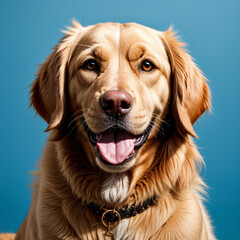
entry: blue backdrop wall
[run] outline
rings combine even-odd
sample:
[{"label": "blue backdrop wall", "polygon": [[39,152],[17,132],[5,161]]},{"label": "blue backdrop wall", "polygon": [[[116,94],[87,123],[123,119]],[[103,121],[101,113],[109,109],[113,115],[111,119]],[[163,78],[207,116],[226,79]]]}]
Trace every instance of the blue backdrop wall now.
[{"label": "blue backdrop wall", "polygon": [[39,1],[29,0],[20,1],[6,0],[0,0],[0,130],[0,232],[12,231],[16,232],[28,211],[31,199],[31,190],[29,186],[31,182],[30,172],[35,170],[48,134],[42,132],[47,127],[43,120],[36,116],[33,110],[28,108],[28,87],[33,80],[38,64],[42,63],[63,34],[59,31],[72,23],[70,21],[74,18],[80,21],[83,26],[107,21],[120,22],[137,22],[159,30],[165,30],[172,24],[182,37],[182,41],[187,41],[190,52],[209,80],[209,84],[212,90],[212,101],[213,109],[212,113],[204,115],[194,127],[200,138],[196,142],[206,163],[206,168],[203,169],[202,174],[209,187],[209,196],[206,205],[212,217],[218,239],[239,239],[240,191],[240,161],[239,157],[240,115],[240,81],[239,77],[240,57],[240,0],[203,0],[199,1],[191,0],[154,0],[145,1],[139,0],[104,1],[58,0],[43,0]]}]

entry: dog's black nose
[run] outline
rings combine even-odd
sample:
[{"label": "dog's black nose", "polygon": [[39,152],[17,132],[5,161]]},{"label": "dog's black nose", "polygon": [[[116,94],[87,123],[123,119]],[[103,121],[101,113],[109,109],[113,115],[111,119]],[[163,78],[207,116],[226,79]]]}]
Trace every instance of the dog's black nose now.
[{"label": "dog's black nose", "polygon": [[133,104],[133,99],[131,95],[127,92],[122,90],[111,90],[106,92],[101,96],[100,101],[100,103],[103,110],[107,115],[111,115],[111,116],[115,115],[122,116],[126,115],[131,109]]}]

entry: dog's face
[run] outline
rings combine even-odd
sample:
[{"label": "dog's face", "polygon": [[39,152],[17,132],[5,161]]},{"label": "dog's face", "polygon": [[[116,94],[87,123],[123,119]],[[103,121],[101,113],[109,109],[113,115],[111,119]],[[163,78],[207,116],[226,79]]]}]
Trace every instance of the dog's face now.
[{"label": "dog's face", "polygon": [[89,140],[89,149],[94,150],[95,156],[94,163],[106,172],[123,172],[133,167],[138,159],[138,152],[146,142],[153,138],[157,139],[158,132],[161,124],[170,112],[175,120],[175,126],[181,135],[186,134],[195,135],[192,125],[209,106],[209,93],[203,77],[192,61],[189,55],[185,53],[171,32],[158,32],[152,29],[136,24],[120,24],[106,23],[84,28],[75,22],[73,28],[69,29],[66,36],[42,67],[32,89],[32,103],[38,112],[49,124],[48,130],[62,127],[67,114],[71,114],[71,120],[82,134],[88,134]]},{"label": "dog's face", "polygon": [[95,149],[96,155],[96,162],[98,166],[106,171],[124,171],[133,166],[136,160],[137,150],[143,145],[149,134],[156,117],[161,119],[169,100],[170,90],[170,66],[166,52],[162,43],[155,31],[133,24],[119,25],[121,24],[104,24],[91,27],[84,32],[72,57],[69,69],[68,93],[73,114],[81,111],[81,117],[77,113],[75,117],[78,127],[82,128],[81,121],[84,121],[85,128]]}]

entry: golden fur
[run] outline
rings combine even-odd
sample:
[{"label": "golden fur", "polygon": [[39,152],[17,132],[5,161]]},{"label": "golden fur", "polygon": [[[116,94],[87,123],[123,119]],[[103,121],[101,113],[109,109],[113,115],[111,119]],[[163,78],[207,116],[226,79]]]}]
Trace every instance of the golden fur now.
[{"label": "golden fur", "polygon": [[0,234],[0,240],[13,240],[15,238],[15,234]]},{"label": "golden fur", "polygon": [[[114,232],[113,239],[200,240],[214,240],[211,224],[202,202],[201,194],[205,186],[199,175],[198,169],[203,161],[192,139],[197,136],[192,126],[197,120],[210,106],[210,93],[203,75],[183,48],[184,44],[178,41],[171,29],[165,32],[161,32],[136,24],[105,23],[83,28],[79,23],[73,21],[73,26],[66,31],[64,37],[41,67],[31,89],[31,103],[41,117],[47,121],[50,135],[36,174],[31,208],[16,236],[16,240],[59,239],[71,240],[84,239],[110,239],[105,235],[106,229],[94,212],[89,209],[83,201],[92,202],[105,207],[118,209],[125,205],[140,204],[149,197],[158,196],[158,201],[148,209],[134,217],[128,219]],[[134,104],[126,119],[126,129],[135,135],[141,134],[148,126],[153,116],[155,121],[147,141],[138,152],[135,158],[120,169],[103,165],[97,158],[86,133],[82,128],[85,123],[96,134],[108,129],[98,100],[104,92],[113,89],[128,91],[133,96]],[[122,184],[123,199],[111,197],[104,199],[102,191],[103,185],[111,189],[111,185],[107,180],[114,176],[119,180],[123,176],[127,183]],[[81,67],[88,58],[97,59],[101,66],[99,72],[86,70]],[[146,59],[151,60],[157,68],[153,71],[146,72],[139,70],[140,63]],[[120,234],[122,225],[126,232]],[[86,120],[82,124],[82,116]]]}]

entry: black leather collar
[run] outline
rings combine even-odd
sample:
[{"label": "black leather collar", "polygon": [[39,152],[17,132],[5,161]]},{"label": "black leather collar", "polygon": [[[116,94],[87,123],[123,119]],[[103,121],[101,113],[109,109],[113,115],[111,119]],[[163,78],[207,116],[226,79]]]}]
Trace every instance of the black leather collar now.
[{"label": "black leather collar", "polygon": [[147,209],[155,203],[156,204],[158,200],[154,195],[154,197],[146,199],[142,204],[136,205],[134,204],[130,206],[124,206],[120,209],[116,210],[116,209],[105,208],[101,208],[100,206],[93,202],[87,203],[85,201],[85,203],[89,209],[93,211],[97,216],[101,217],[101,220],[104,226],[109,230],[105,233],[110,236],[112,234],[111,229],[112,229],[118,225],[122,219],[124,219],[136,216],[136,215],[141,213],[145,210]]}]

